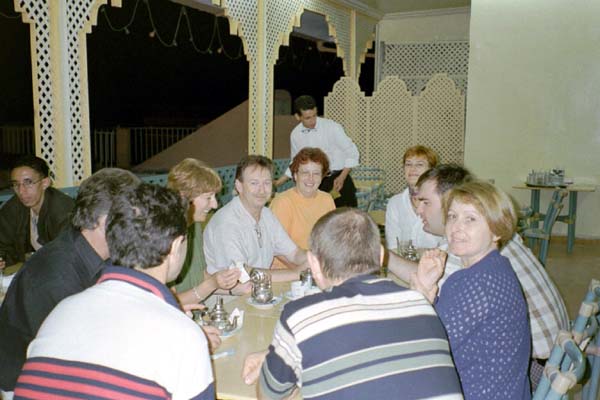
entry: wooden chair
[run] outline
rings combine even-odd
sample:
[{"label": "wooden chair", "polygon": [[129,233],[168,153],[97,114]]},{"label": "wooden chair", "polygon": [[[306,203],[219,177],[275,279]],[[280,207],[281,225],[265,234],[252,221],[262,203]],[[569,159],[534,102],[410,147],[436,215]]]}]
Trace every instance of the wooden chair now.
[{"label": "wooden chair", "polygon": [[[554,192],[545,215],[536,216],[534,215],[525,216],[528,227],[522,230],[521,234],[524,239],[529,239],[529,247],[533,249],[539,242],[539,248],[538,257],[541,263],[545,266],[553,226],[556,221],[563,206],[563,201],[569,191],[562,189],[557,189]],[[537,227],[539,219],[543,217],[543,224],[541,228]]]}]

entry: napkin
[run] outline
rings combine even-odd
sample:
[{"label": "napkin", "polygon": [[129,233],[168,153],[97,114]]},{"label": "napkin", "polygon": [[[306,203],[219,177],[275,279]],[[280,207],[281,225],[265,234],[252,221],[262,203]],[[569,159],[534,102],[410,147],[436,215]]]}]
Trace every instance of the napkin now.
[{"label": "napkin", "polygon": [[229,267],[232,268],[236,268],[240,270],[241,271],[241,275],[240,276],[239,281],[243,284],[249,281],[250,277],[244,266],[244,263],[241,261],[236,261]]},{"label": "napkin", "polygon": [[236,307],[231,313],[229,317],[229,322],[232,323],[234,319],[237,315],[237,328],[239,328],[243,326],[244,318],[244,311],[239,309]]}]

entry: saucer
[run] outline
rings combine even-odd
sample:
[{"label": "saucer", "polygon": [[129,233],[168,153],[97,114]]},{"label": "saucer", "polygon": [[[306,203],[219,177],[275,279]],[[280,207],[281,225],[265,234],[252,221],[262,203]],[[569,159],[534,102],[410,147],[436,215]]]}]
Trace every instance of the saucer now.
[{"label": "saucer", "polygon": [[304,296],[293,296],[292,291],[288,291],[284,294],[285,298],[286,298],[290,300],[296,300]]},{"label": "saucer", "polygon": [[281,296],[276,296],[278,297],[274,297],[267,303],[257,303],[252,297],[248,297],[246,301],[248,305],[249,304],[258,309],[269,309],[281,302]]}]

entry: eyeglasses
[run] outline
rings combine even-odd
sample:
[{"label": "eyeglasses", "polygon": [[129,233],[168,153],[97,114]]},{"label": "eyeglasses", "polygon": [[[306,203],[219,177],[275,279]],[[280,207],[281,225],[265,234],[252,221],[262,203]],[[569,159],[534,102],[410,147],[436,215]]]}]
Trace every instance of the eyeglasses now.
[{"label": "eyeglasses", "polygon": [[22,187],[26,189],[30,189],[36,184],[42,181],[45,178],[42,178],[36,181],[32,181],[32,180],[27,178],[22,181],[23,182],[11,181],[12,190],[13,189],[14,191],[18,191],[20,187]]},{"label": "eyeglasses", "polygon": [[303,178],[307,178],[312,177],[316,179],[318,179],[322,177],[322,173],[321,172],[307,171],[298,171],[298,175]]}]

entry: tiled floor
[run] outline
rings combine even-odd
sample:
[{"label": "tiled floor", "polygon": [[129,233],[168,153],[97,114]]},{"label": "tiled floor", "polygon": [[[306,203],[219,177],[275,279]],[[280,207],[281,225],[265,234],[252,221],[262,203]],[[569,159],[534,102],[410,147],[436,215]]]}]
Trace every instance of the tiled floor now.
[{"label": "tiled floor", "polygon": [[[566,240],[563,238],[553,238],[550,247],[549,255],[547,261],[547,269],[550,275],[554,280],[565,301],[570,318],[573,319],[577,314],[580,305],[587,291],[588,286],[592,278],[600,279],[600,240],[580,240],[576,241],[572,254],[567,254],[566,247]],[[575,392],[569,399],[577,400],[581,399],[580,388],[576,388]]]},{"label": "tiled floor", "polygon": [[592,278],[600,279],[600,240],[580,240],[576,241],[572,254],[567,254],[566,247],[566,242],[564,238],[552,238],[547,263],[547,268],[548,272],[557,285],[565,301],[570,317],[574,319]]}]

